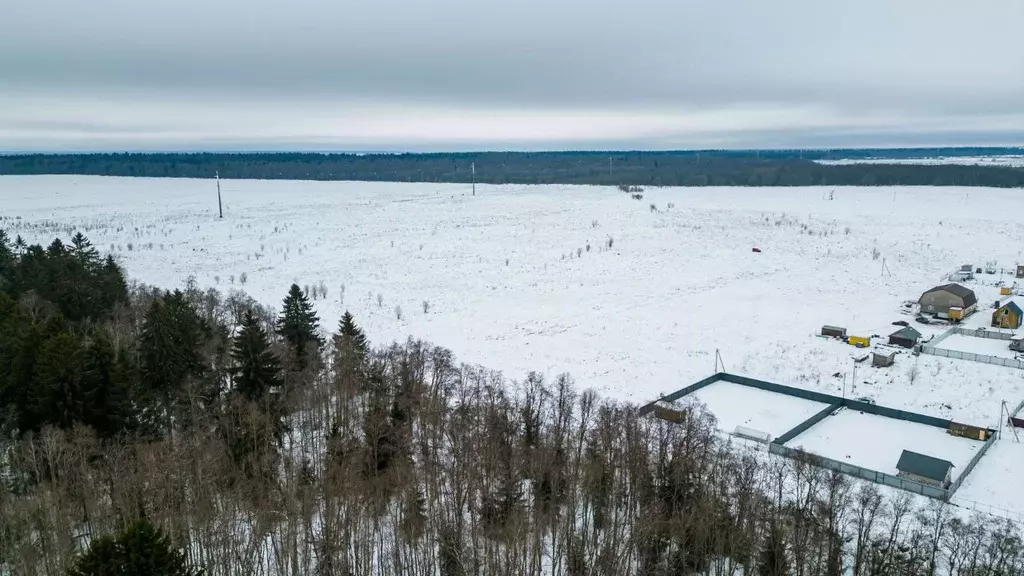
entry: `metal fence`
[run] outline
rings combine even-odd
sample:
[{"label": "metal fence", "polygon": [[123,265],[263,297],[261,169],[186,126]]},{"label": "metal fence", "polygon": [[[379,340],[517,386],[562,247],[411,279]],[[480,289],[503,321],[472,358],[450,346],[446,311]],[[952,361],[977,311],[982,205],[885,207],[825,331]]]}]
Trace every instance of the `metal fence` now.
[{"label": "metal fence", "polygon": [[940,343],[950,336],[956,334],[973,337],[1009,341],[1014,333],[981,328],[971,329],[955,326],[920,347],[921,353],[943,357],[989,364],[1024,370],[1024,362],[1013,358],[1006,358],[983,354],[973,353],[938,347]]},{"label": "metal fence", "polygon": [[1024,370],[1024,361],[1011,358],[1005,358],[982,354],[972,353],[926,345],[921,348],[921,353],[937,356],[989,364],[1008,367],[1020,370]]},{"label": "metal fence", "polygon": [[[950,420],[886,407],[818,392],[778,384],[723,372],[720,372],[666,396],[641,408],[640,415],[651,413],[658,401],[674,401],[718,381],[723,381],[823,403],[828,406],[768,444],[768,452],[785,457],[805,459],[815,464],[844,474],[933,498],[948,500],[976,466],[997,437],[993,429],[990,437],[958,476],[956,482],[948,489],[924,484],[889,474],[812,454],[783,445],[822,420],[835,410],[842,407],[884,417],[903,420],[948,430],[951,424]],[[1023,402],[1018,406],[1017,411],[1024,408]],[[940,336],[948,336],[952,330]]]},{"label": "metal fence", "polygon": [[782,445],[773,443],[768,449],[771,453],[790,458],[806,460],[820,467],[837,471],[844,474],[936,499],[947,500],[951,494],[949,490],[936,486],[928,485],[906,479],[900,477],[812,454]]},{"label": "metal fence", "polygon": [[998,329],[994,330],[982,327],[975,329],[971,329],[960,327],[955,327],[951,330],[957,334],[974,337],[1007,341],[1011,340],[1015,332],[1010,331],[1004,332]]},{"label": "metal fence", "polygon": [[672,402],[720,380],[725,376],[725,373],[720,372],[698,382],[665,396],[647,404],[638,409],[639,416],[645,416],[653,411],[658,402]]}]

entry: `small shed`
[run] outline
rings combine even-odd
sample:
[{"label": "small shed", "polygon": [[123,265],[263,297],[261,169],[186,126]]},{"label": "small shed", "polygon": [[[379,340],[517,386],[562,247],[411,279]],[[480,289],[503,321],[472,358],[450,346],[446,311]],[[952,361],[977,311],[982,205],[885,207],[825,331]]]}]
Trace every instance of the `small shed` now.
[{"label": "small shed", "polygon": [[1024,313],[1018,304],[1011,300],[1001,306],[992,313],[992,317],[991,326],[995,327],[1013,329],[1020,328],[1024,317]]},{"label": "small shed", "polygon": [[1024,352],[1024,335],[1020,334],[1016,334],[1010,338],[1010,342],[1009,349],[1018,352]]},{"label": "small shed", "polygon": [[743,438],[763,443],[767,443],[771,442],[772,438],[770,434],[754,429],[741,426],[737,426],[734,431],[733,435]]},{"label": "small shed", "polygon": [[903,450],[897,464],[898,476],[921,483],[942,487],[946,487],[950,484],[953,465],[951,462],[907,450]]},{"label": "small shed", "polygon": [[829,325],[823,325],[821,331],[821,335],[826,336],[835,337],[843,339],[847,338],[847,330],[842,327],[833,326]]},{"label": "small shed", "polygon": [[895,359],[897,352],[893,350],[874,350],[872,353],[872,367],[887,367],[891,366],[895,363]]},{"label": "small shed", "polygon": [[1016,267],[1016,278],[1024,278],[1024,265],[1020,264],[1019,263]]},{"label": "small shed", "polygon": [[907,326],[889,335],[888,344],[910,349],[918,343],[922,336],[920,332],[913,327]]}]

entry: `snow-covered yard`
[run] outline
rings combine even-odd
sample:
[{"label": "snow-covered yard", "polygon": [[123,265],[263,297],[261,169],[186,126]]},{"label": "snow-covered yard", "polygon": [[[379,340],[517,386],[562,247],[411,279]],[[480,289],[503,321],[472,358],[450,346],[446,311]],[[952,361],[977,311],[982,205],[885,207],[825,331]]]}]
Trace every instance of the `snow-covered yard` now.
[{"label": "snow-covered yard", "polygon": [[982,446],[982,442],[949,435],[944,429],[906,421],[869,414],[845,408],[829,416],[786,444],[831,459],[894,475],[898,472],[896,466],[902,451],[907,450],[950,461],[954,464],[953,475],[954,480]]},{"label": "snow-covered yard", "polygon": [[960,334],[952,334],[941,341],[936,347],[937,348],[998,357],[1003,358],[1015,358],[1017,353],[1009,349],[1009,341],[990,338],[984,338]]},{"label": "snow-covered yard", "polygon": [[717,418],[719,430],[731,434],[739,426],[770,434],[773,439],[790,430],[828,406],[827,404],[812,401],[724,381],[718,381],[695,392],[680,400],[679,403],[696,402],[703,404]]},{"label": "snow-covered yard", "polygon": [[[1019,520],[1024,520],[1024,490],[1020,490],[1019,483],[1024,476],[1024,443],[1017,442],[1010,430],[1005,430],[1002,437],[991,447],[956,493],[953,502],[966,508],[976,508],[984,512],[1004,513]],[[1019,430],[1020,439],[1024,441],[1024,430]],[[994,508],[990,510],[986,506]]]}]

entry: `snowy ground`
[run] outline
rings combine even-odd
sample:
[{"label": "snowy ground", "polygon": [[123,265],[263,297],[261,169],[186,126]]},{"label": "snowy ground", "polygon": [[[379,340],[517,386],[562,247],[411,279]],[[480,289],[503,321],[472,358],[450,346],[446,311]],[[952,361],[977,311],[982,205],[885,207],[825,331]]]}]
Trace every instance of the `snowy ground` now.
[{"label": "snowy ground", "polygon": [[836,414],[829,416],[792,440],[787,445],[839,461],[894,475],[898,472],[896,466],[903,449],[950,461],[954,464],[953,479],[967,465],[975,453],[983,446],[982,442],[949,435],[944,429],[865,413],[848,409],[843,409]]},{"label": "snowy ground", "polygon": [[877,164],[899,164],[922,165],[969,165],[1019,167],[1024,166],[1024,156],[1018,155],[1005,155],[1003,156],[973,157],[962,156],[922,158],[867,158],[853,159],[821,160],[815,161],[824,165]]},{"label": "snowy ground", "polygon": [[812,401],[724,381],[718,381],[683,398],[679,403],[698,402],[705,405],[717,418],[719,429],[727,433],[733,433],[738,425],[770,434],[773,439],[792,429],[815,414],[826,408],[827,404]]},{"label": "snowy ground", "polygon": [[[956,493],[953,501],[965,507],[1012,517],[1018,520],[1024,520],[1024,500],[1018,483],[1024,475],[1024,443],[1018,442],[1007,428],[1001,438],[991,447]],[[1024,430],[1018,430],[1020,440],[1024,441]]]},{"label": "snowy ground", "polygon": [[[881,404],[979,425],[994,425],[1002,399],[1014,405],[1024,397],[1024,371],[945,358],[899,354],[894,367],[875,369],[850,359],[864,351],[814,336],[824,323],[847,327],[850,333],[887,335],[898,328],[900,301],[913,300],[962,264],[997,260],[1007,270],[1022,260],[1024,197],[1016,190],[972,188],[837,188],[833,200],[826,200],[833,188],[649,188],[640,202],[612,188],[572,186],[478,186],[474,197],[466,185],[232,180],[222,182],[226,218],[216,218],[216,188],[212,180],[107,178],[71,176],[0,177],[0,226],[35,243],[81,230],[102,250],[115,252],[135,279],[166,287],[181,286],[190,275],[202,286],[243,289],[267,304],[278,305],[292,283],[326,286],[328,295],[315,301],[325,329],[334,330],[342,312],[348,308],[376,343],[419,337],[453,349],[460,360],[487,365],[520,380],[532,369],[552,376],[569,371],[579,384],[618,398],[646,401],[704,378],[715,370],[715,350],[720,349],[727,370],[794,386],[842,394],[872,396]],[[974,285],[983,308],[998,296],[997,276],[982,275]],[[946,329],[916,325],[928,336]],[[976,314],[982,324],[990,312]]]}]

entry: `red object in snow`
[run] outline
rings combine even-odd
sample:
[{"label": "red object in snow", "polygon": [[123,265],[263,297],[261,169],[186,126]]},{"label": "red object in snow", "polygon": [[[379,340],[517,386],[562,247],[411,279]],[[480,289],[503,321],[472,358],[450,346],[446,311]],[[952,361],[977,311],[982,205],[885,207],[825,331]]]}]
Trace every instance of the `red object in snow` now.
[{"label": "red object in snow", "polygon": [[757,247],[755,247],[751,250],[756,253],[761,253],[761,249]]}]

